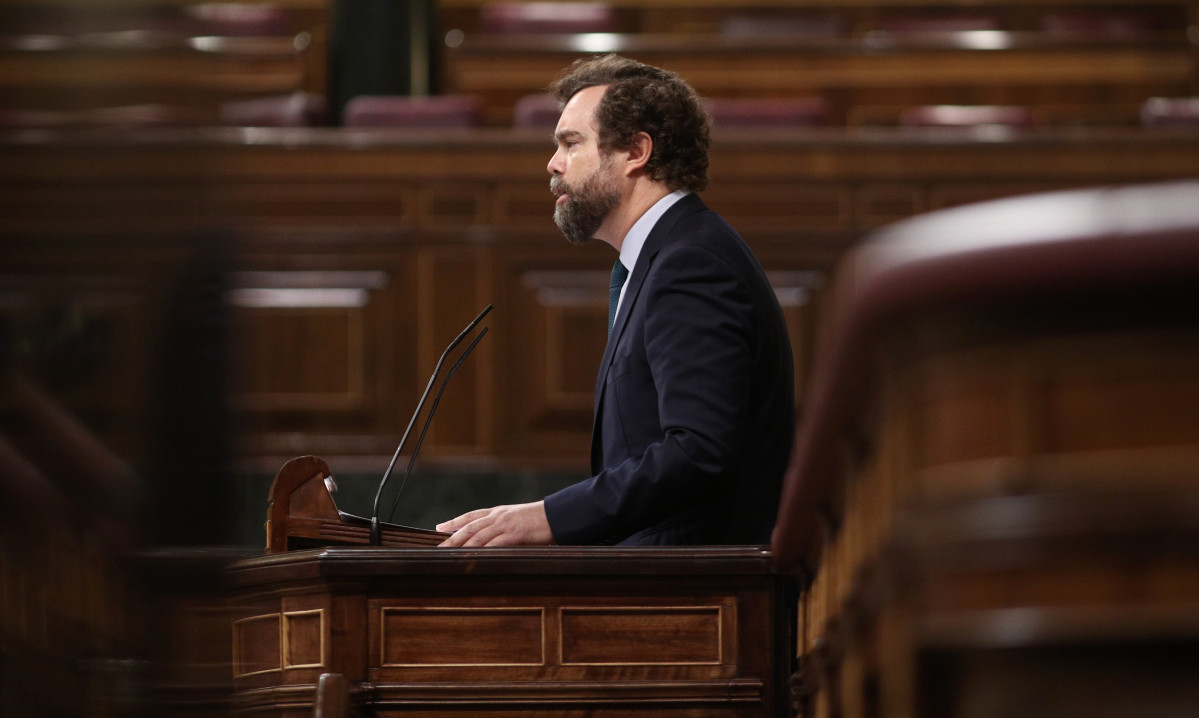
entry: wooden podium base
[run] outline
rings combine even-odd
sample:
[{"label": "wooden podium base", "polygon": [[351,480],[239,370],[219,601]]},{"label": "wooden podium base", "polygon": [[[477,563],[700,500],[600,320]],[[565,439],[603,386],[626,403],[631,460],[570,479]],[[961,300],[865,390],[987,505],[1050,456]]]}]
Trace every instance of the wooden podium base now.
[{"label": "wooden podium base", "polygon": [[314,715],[321,684],[344,685],[338,707],[322,706],[322,714],[344,710],[379,716],[621,716],[625,717],[788,716],[787,681],[792,665],[788,578],[773,571],[771,554],[762,547],[637,549],[589,548],[449,549],[369,547],[331,547],[259,556],[233,565],[234,714],[288,718]]}]

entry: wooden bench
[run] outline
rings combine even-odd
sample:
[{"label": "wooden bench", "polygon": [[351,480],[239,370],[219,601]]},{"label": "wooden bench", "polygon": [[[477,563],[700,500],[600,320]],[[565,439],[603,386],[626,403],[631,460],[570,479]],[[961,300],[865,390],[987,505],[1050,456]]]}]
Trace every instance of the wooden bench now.
[{"label": "wooden bench", "polygon": [[103,6],[12,3],[0,10],[0,90],[4,91],[0,119],[6,126],[46,124],[56,112],[59,124],[92,125],[198,125],[219,123],[223,103],[302,92],[323,96],[326,71],[324,13],[315,8],[273,4],[243,5],[227,2],[204,3],[167,0],[161,3],[116,3]]},{"label": "wooden bench", "polygon": [[1035,32],[961,31],[907,37],[888,33],[856,37],[818,37],[633,34],[561,36],[466,36],[459,46],[446,49],[446,92],[478,94],[485,99],[491,124],[511,124],[511,109],[518,98],[541,89],[578,56],[612,51],[678,72],[703,95],[715,98],[820,97],[831,104],[830,124],[893,124],[904,107],[934,104],[1002,104],[1030,106],[1041,124],[1135,124],[1141,102],[1150,97],[1187,95],[1193,91],[1194,60],[1190,46],[1180,37],[1100,41],[1087,37],[1060,37]]},{"label": "wooden bench", "polygon": [[1193,478],[1199,466],[1199,314],[1189,296],[1199,271],[1199,184],[1193,181],[1029,196],[943,211],[895,225],[865,240],[841,263],[825,305],[827,312],[773,544],[780,566],[793,566],[807,581],[801,602],[800,669],[793,684],[809,715],[879,716],[937,715],[979,716],[1025,704],[1048,716],[1196,709],[1199,700],[1192,676],[1199,637],[1199,600],[1192,589],[1199,574],[1199,498]]}]

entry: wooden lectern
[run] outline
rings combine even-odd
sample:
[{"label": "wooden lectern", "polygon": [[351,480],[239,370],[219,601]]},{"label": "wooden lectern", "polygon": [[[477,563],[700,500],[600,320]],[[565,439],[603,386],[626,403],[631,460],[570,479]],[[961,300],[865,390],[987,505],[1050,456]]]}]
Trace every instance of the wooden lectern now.
[{"label": "wooden lectern", "polygon": [[367,521],[337,512],[330,490],[334,485],[328,465],[313,456],[289,461],[272,485],[267,554],[232,565],[234,714],[285,718],[312,716],[321,700],[322,714],[350,708],[366,715],[513,716],[734,717],[788,716],[787,683],[793,656],[786,577],[775,572],[766,547],[635,548],[589,547],[539,547],[492,549],[437,549],[439,532],[388,526],[383,533],[384,546],[367,546]]},{"label": "wooden lectern", "polygon": [[[338,487],[327,462],[315,456],[305,456],[288,461],[279,472],[270,486],[266,527],[267,553],[278,553],[304,548],[338,545],[369,545],[370,520],[339,511],[333,496]],[[436,546],[447,537],[445,533],[384,523],[381,527],[381,545],[397,547]]]}]

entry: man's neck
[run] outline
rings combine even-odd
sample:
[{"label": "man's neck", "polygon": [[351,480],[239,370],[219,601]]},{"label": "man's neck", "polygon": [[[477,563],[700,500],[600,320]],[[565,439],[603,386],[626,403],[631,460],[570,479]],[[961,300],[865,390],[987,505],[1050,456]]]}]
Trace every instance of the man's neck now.
[{"label": "man's neck", "polygon": [[597,237],[610,245],[619,252],[625,237],[637,221],[653,206],[672,191],[662,183],[646,180],[634,183],[628,196],[612,211]]}]

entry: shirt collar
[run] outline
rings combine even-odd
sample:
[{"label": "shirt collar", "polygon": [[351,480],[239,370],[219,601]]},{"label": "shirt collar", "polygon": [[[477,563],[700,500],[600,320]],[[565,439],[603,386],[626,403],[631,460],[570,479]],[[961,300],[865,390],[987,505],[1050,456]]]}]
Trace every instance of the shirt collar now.
[{"label": "shirt collar", "polygon": [[690,193],[686,190],[679,189],[665,196],[658,201],[637,220],[623,239],[619,257],[621,262],[628,270],[631,275],[645,242],[654,226],[666,211],[678,201]]}]

